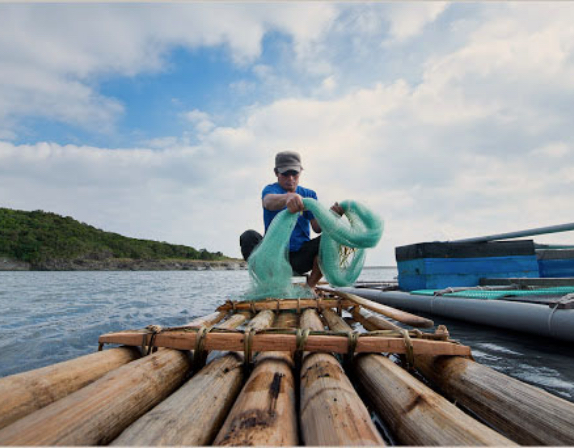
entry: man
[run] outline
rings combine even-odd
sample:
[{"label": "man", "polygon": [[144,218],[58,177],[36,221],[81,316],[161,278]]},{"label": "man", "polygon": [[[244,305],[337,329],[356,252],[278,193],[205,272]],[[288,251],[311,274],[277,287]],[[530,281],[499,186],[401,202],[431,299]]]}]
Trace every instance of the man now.
[{"label": "man", "polygon": [[[299,153],[291,151],[286,151],[276,154],[274,172],[277,178],[277,182],[266,186],[262,193],[262,202],[264,214],[265,233],[273,219],[278,213],[286,208],[293,213],[301,212],[291,236],[289,246],[289,261],[295,273],[302,275],[311,271],[307,278],[307,286],[312,287],[316,286],[322,275],[318,262],[318,257],[320,237],[310,239],[310,226],[317,233],[321,233],[321,228],[311,211],[304,210],[303,198],[311,198],[317,200],[316,191],[299,186],[300,173],[303,169]],[[240,242],[243,257],[245,261],[263,237],[255,230],[248,230],[241,235]],[[340,215],[343,215],[343,209],[336,203],[330,208]]]}]

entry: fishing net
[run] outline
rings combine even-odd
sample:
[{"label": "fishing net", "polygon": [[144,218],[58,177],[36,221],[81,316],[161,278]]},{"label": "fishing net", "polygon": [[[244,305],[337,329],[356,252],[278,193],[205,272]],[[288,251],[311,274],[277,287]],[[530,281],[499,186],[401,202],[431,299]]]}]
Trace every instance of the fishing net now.
[{"label": "fishing net", "polygon": [[[341,202],[340,206],[344,209],[344,218],[313,199],[303,198],[304,207],[312,212],[322,228],[319,254],[319,265],[327,281],[334,286],[347,286],[353,283],[361,273],[365,258],[365,249],[375,247],[381,238],[383,227],[383,223],[380,218],[363,205],[351,200]],[[247,260],[252,284],[251,288],[245,295],[246,299],[259,300],[269,297],[293,298],[313,296],[308,287],[291,283],[293,272],[288,260],[288,249],[290,237],[298,218],[298,214],[284,210],[276,215],[269,227],[264,238]]]}]

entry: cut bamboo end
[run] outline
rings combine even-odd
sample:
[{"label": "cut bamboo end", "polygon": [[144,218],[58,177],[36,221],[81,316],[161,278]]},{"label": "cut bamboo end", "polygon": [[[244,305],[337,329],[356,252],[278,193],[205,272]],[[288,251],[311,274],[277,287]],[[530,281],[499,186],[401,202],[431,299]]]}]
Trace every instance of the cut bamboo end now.
[{"label": "cut bamboo end", "polygon": [[230,353],[211,362],[183,386],[158,405],[127,428],[112,444],[116,446],[203,446],[211,444],[235,400],[241,388],[243,377],[243,357],[235,353]]},{"label": "cut bamboo end", "polygon": [[[298,431],[296,411],[295,391],[293,371],[294,366],[291,353],[269,351],[258,355],[256,366],[236,401],[214,442],[214,445],[235,446],[294,446],[298,444]],[[297,323],[297,316],[292,313],[280,313],[275,320],[275,324],[285,328],[293,328]]]},{"label": "cut bamboo end", "polygon": [[298,445],[296,408],[295,403],[295,392],[291,358],[288,353],[280,352],[269,352],[257,362],[256,366],[236,401],[214,442],[214,445],[235,446],[294,446]]},{"label": "cut bamboo end", "polygon": [[[312,353],[305,356],[301,368],[301,431],[305,445],[316,446],[357,446],[384,445],[384,442],[370,418],[370,414],[356,392],[339,363],[332,354]],[[323,316],[332,330],[350,332],[351,328],[332,310],[324,309]],[[302,317],[301,328],[316,329],[323,329],[323,325],[315,310],[307,310]]]},{"label": "cut bamboo end", "polygon": [[70,446],[85,445],[99,445],[109,443],[126,427],[165,398],[183,382],[191,364],[186,354],[172,350],[161,350],[154,354],[130,363],[112,371],[93,383],[35,412],[0,430],[0,445],[66,445]]},{"label": "cut bamboo end", "polygon": [[437,445],[456,446],[460,445],[473,446],[483,445],[492,446],[515,445],[512,441],[473,419],[384,356],[378,355],[365,355],[355,358],[355,372],[361,389],[393,433],[394,437],[403,445]]},{"label": "cut bamboo end", "polygon": [[121,347],[91,354],[50,366],[19,374],[13,375],[0,379],[0,429],[5,427],[37,410],[42,408],[76,391],[98,379],[109,372],[140,357],[140,351],[132,347]]},{"label": "cut bamboo end", "polygon": [[448,397],[469,409],[485,421],[505,434],[514,441],[523,445],[574,445],[574,404],[510,377],[466,358],[454,357],[424,357],[415,358],[415,366],[422,374],[438,386]]}]

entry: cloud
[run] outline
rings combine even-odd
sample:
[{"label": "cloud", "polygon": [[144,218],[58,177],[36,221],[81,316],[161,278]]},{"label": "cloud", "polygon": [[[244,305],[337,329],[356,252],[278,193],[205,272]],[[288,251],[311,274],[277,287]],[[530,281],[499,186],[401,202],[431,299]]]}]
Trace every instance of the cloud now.
[{"label": "cloud", "polygon": [[[416,60],[421,76],[414,80],[402,75],[365,84],[351,83],[340,73],[318,76],[316,96],[295,94],[286,88],[279,97],[265,103],[256,100],[236,113],[239,118],[233,125],[216,120],[204,110],[191,110],[186,117],[203,133],[197,144],[186,134],[155,139],[140,148],[102,148],[42,143],[31,145],[0,144],[0,196],[6,206],[25,209],[44,208],[127,235],[193,245],[239,256],[238,235],[246,228],[262,229],[260,193],[264,185],[273,181],[273,156],[278,150],[293,149],[301,152],[305,169],[301,183],[317,190],[320,200],[326,204],[343,199],[357,199],[369,205],[387,221],[381,246],[369,254],[369,263],[393,264],[395,246],[423,241],[470,237],[573,221],[567,205],[574,180],[574,140],[570,133],[574,54],[572,28],[574,9],[570,4],[489,4],[483,4],[473,26],[460,44]],[[312,53],[336,67],[325,38],[337,32],[338,21],[349,16],[324,14],[323,30],[304,32],[310,24],[292,27],[292,35],[315,48],[301,51],[301,62]],[[371,28],[356,37],[372,56],[364,61],[363,71],[385,50],[364,35],[379,36],[381,23],[367,21],[375,8],[365,8],[363,16]],[[296,83],[301,78],[280,76],[278,67],[254,63],[252,68],[261,82]],[[424,38],[425,24],[438,17],[438,9],[419,13],[428,19],[410,27]],[[258,48],[245,43],[238,59],[257,54]],[[271,19],[262,12],[254,20],[267,30]],[[569,236],[550,236],[551,242],[560,242]],[[446,26],[468,19],[463,13]],[[248,40],[256,43],[258,31]],[[287,17],[284,23],[295,23],[295,19]]]},{"label": "cloud", "polygon": [[315,41],[335,16],[334,8],[327,4],[278,5],[216,4],[143,4],[139,5],[117,4],[67,4],[59,5],[37,4],[0,4],[0,118],[5,127],[0,130],[4,136],[13,136],[17,131],[19,120],[25,117],[41,117],[97,131],[112,130],[125,106],[115,99],[98,94],[98,81],[107,77],[120,76],[130,77],[143,73],[160,73],[169,66],[169,53],[173,48],[226,47],[231,60],[238,64],[250,63],[260,56],[263,36],[270,30],[278,30],[292,37],[297,55],[304,58],[310,41]]},{"label": "cloud", "polygon": [[211,119],[210,115],[204,112],[194,109],[194,110],[187,112],[183,114],[185,119],[191,123],[199,133],[203,134],[213,129],[215,125]]},{"label": "cloud", "polygon": [[389,26],[390,41],[394,43],[401,42],[420,34],[426,25],[436,20],[439,15],[443,13],[448,6],[448,2],[430,1],[425,2],[414,2],[394,3],[390,5],[389,12],[389,16],[390,28]]}]

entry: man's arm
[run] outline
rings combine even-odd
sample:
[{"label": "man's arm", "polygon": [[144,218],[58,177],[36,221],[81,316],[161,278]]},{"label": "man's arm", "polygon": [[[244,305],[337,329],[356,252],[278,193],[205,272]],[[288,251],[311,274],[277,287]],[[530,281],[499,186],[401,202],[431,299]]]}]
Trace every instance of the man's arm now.
[{"label": "man's arm", "polygon": [[285,206],[290,212],[294,213],[299,212],[304,210],[304,206],[302,198],[299,194],[290,192],[283,194],[269,194],[265,195],[262,201],[264,208],[271,211],[282,210]]},{"label": "man's arm", "polygon": [[311,226],[316,234],[320,234],[322,231],[322,230],[319,223],[318,223],[317,219],[312,219],[310,222]]},{"label": "man's arm", "polygon": [[[314,232],[318,234],[322,232],[321,226],[320,225],[316,219],[312,219],[310,222]],[[339,202],[335,202],[333,206],[332,205],[331,210],[338,214],[340,216],[341,216],[345,213],[344,212],[343,208],[337,203]]]}]

